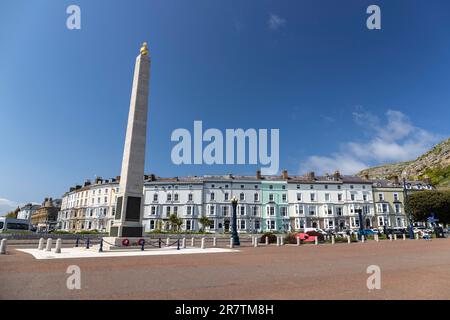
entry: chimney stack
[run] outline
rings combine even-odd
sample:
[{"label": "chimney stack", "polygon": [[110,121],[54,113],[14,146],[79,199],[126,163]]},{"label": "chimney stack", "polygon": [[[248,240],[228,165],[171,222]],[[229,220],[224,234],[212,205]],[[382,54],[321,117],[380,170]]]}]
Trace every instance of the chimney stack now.
[{"label": "chimney stack", "polygon": [[256,179],[261,180],[261,170],[257,170],[256,173]]},{"label": "chimney stack", "polygon": [[310,173],[309,171],[306,175],[309,181],[310,180],[315,180],[315,174],[312,170]]},{"label": "chimney stack", "polygon": [[336,170],[333,175],[334,180],[336,181],[340,180],[341,176],[340,171],[338,170]]},{"label": "chimney stack", "polygon": [[391,182],[396,185],[399,185],[400,183],[400,181],[398,175],[394,175],[391,179]]},{"label": "chimney stack", "polygon": [[288,171],[284,169],[283,171],[282,169],[282,179],[283,179],[287,180],[288,178]]}]

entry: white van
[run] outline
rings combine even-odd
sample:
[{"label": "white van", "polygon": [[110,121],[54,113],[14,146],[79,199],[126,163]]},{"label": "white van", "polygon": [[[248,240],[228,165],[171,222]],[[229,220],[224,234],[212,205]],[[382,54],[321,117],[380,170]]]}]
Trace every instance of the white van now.
[{"label": "white van", "polygon": [[12,218],[2,217],[0,217],[0,233],[7,231],[15,232],[16,231],[29,231],[30,227],[29,221],[28,220]]},{"label": "white van", "polygon": [[304,228],[303,231],[304,233],[311,232],[311,231],[320,233],[325,235],[326,234],[328,233],[323,230],[319,228],[306,227],[308,228]]}]

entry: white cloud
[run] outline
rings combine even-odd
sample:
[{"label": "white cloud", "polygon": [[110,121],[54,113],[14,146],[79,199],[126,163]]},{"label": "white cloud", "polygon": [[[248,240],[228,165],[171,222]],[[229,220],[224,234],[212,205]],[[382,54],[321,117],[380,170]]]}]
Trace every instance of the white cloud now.
[{"label": "white cloud", "polygon": [[318,156],[314,155],[307,158],[300,166],[300,172],[315,171],[319,173],[331,172],[338,170],[346,174],[353,174],[361,170],[370,166],[391,162],[412,160],[430,149],[436,143],[442,139],[441,136],[434,134],[413,125],[408,117],[400,111],[388,110],[386,113],[386,122],[382,124],[379,118],[372,114],[367,112],[353,112],[353,118],[356,123],[366,128],[369,135],[365,142],[358,142],[352,141],[341,144],[339,151],[329,156]]},{"label": "white cloud", "polygon": [[276,30],[285,25],[286,23],[286,19],[284,19],[277,15],[271,13],[269,16],[268,24],[270,29],[272,30]]},{"label": "white cloud", "polygon": [[19,204],[15,202],[4,198],[0,198],[0,216],[5,214],[17,208]]}]

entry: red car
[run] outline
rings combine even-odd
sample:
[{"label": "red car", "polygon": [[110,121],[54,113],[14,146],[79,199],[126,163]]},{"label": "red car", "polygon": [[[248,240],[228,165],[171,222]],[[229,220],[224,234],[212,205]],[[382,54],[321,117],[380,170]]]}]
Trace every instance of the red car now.
[{"label": "red car", "polygon": [[306,242],[315,242],[315,240],[317,237],[318,236],[309,235],[306,233],[298,233],[294,236],[297,238],[300,238],[301,241]]}]

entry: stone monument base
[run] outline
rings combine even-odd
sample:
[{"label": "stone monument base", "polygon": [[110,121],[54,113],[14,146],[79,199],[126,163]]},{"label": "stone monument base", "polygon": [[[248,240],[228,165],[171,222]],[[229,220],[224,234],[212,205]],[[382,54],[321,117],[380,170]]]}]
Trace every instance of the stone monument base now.
[{"label": "stone monument base", "polygon": [[[103,250],[105,251],[120,250],[137,250],[137,249],[141,250],[142,245],[138,242],[145,237],[103,237]],[[128,242],[128,245],[125,244]]]},{"label": "stone monument base", "polygon": [[123,237],[139,237],[143,235],[143,227],[139,222],[139,226],[126,226],[122,225],[116,226],[115,225],[111,226],[110,231],[109,233],[111,237],[117,237],[120,235]]}]

